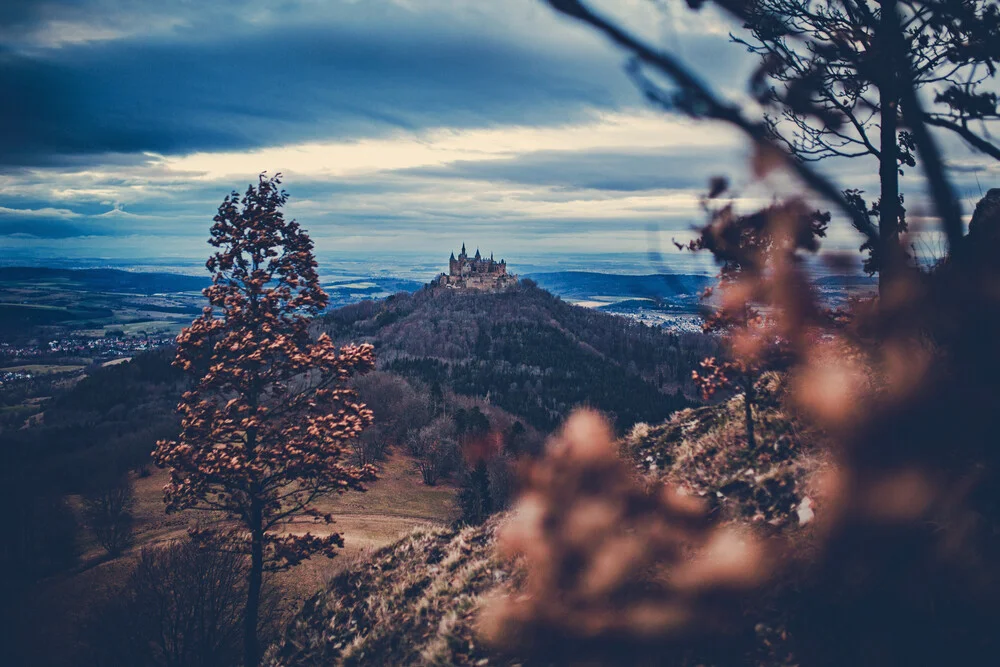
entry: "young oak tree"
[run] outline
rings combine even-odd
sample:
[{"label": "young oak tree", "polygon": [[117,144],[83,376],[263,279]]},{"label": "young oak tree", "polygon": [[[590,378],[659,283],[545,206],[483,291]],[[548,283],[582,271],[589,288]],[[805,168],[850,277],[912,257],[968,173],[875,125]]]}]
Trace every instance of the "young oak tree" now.
[{"label": "young oak tree", "polygon": [[[319,282],[311,239],[295,221],[286,221],[281,210],[287,199],[279,175],[267,179],[262,173],[258,184],[249,186],[242,198],[234,191],[224,199],[215,216],[209,243],[219,249],[206,263],[214,282],[205,292],[210,304],[201,316],[179,335],[175,364],[198,378],[191,390],[184,393],[178,408],[183,420],[177,441],[159,441],[153,456],[158,466],[170,468],[171,479],[164,492],[168,512],[195,509],[223,512],[235,525],[225,541],[243,548],[250,558],[244,625],[244,662],[247,667],[257,666],[261,652],[257,636],[259,606],[263,571],[288,568],[317,553],[332,557],[344,541],[338,532],[322,536],[279,533],[296,516],[306,515],[318,522],[333,523],[330,515],[321,516],[310,504],[323,493],[364,490],[363,483],[374,478],[375,468],[347,464],[351,443],[372,421],[372,414],[347,385],[352,374],[373,368],[374,361],[372,345],[351,345],[338,350],[326,333],[314,341],[309,334],[310,317],[322,311],[329,301]],[[195,531],[194,537],[209,537],[213,531]]]},{"label": "young oak tree", "polygon": [[[763,313],[757,304],[772,302],[776,296],[770,292],[784,281],[763,279],[777,271],[789,274],[800,272],[797,255],[801,251],[816,253],[829,225],[830,214],[810,209],[798,200],[772,205],[748,215],[736,215],[732,202],[712,211],[707,204],[721,195],[729,187],[724,179],[715,179],[703,205],[710,214],[710,223],[701,230],[701,235],[686,246],[677,245],[692,251],[709,250],[721,264],[718,287],[706,289],[706,297],[714,295],[719,299],[718,307],[704,316],[704,332],[721,334],[727,351],[727,359],[707,358],[700,363],[701,371],[692,371],[692,377],[706,400],[722,389],[742,389],[744,397],[744,420],[747,443],[750,451],[756,448],[753,412],[756,400],[756,383],[765,371],[782,369],[790,360],[788,332],[782,331],[778,320]],[[802,304],[810,303],[809,295],[786,295],[784,300]],[[788,280],[785,285],[796,284]]]}]

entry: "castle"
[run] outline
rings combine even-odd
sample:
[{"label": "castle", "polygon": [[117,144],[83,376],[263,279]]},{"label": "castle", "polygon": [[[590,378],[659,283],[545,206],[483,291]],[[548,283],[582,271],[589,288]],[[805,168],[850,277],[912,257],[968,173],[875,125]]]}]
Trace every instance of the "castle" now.
[{"label": "castle", "polygon": [[457,258],[452,251],[449,262],[449,270],[447,274],[442,273],[436,281],[438,285],[451,288],[460,288],[482,290],[500,290],[515,284],[519,277],[507,273],[507,266],[505,260],[495,261],[492,255],[487,259],[482,257],[478,249],[472,258],[468,257],[464,242],[460,254]]}]

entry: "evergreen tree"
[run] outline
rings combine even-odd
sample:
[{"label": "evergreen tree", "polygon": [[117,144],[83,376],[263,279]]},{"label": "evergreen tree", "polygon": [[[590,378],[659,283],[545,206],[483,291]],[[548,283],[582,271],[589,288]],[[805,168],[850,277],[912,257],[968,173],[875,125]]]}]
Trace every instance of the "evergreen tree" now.
[{"label": "evergreen tree", "polygon": [[462,520],[472,525],[478,525],[482,523],[496,510],[492,496],[488,466],[485,459],[481,459],[470,468],[464,476],[458,498],[459,505],[462,511]]},{"label": "evergreen tree", "polygon": [[153,456],[157,464],[171,469],[171,480],[164,492],[168,511],[195,509],[223,512],[237,527],[228,538],[245,547],[250,557],[244,628],[244,660],[246,667],[257,667],[261,653],[257,633],[263,570],[288,568],[317,553],[332,556],[344,540],[338,532],[325,536],[278,534],[293,516],[304,514],[332,524],[331,515],[320,516],[310,505],[321,494],[363,489],[363,482],[374,477],[374,467],[347,465],[350,444],[372,420],[372,415],[346,384],[352,374],[374,366],[372,346],[348,346],[338,350],[326,334],[313,341],[309,333],[310,317],[326,308],[327,296],[320,286],[311,240],[295,221],[286,222],[281,211],[288,195],[279,189],[280,177],[261,177],[257,186],[250,185],[242,198],[235,191],[224,199],[213,222],[210,244],[219,249],[206,263],[214,282],[205,292],[211,305],[179,337],[175,364],[196,377],[194,388],[184,394],[178,409],[183,418],[179,439],[159,442]]}]

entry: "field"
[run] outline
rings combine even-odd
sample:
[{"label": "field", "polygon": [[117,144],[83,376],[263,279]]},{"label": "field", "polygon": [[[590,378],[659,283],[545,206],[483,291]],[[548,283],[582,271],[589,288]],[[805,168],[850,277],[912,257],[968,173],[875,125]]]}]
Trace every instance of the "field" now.
[{"label": "field", "polygon": [[206,279],[165,274],[146,274],[107,270],[72,271],[68,270],[25,268],[0,268],[0,333],[12,340],[41,336],[49,339],[70,336],[101,336],[113,331],[123,331],[127,336],[139,333],[154,334],[174,333],[199,313],[204,299],[199,290],[208,283]]},{"label": "field", "polygon": [[68,373],[83,370],[86,366],[78,365],[33,364],[23,364],[25,365],[12,366],[0,368],[0,372],[25,373],[29,373],[33,375],[39,375],[55,373]]},{"label": "field", "polygon": [[[366,492],[324,498],[317,505],[322,511],[334,514],[337,523],[330,527],[311,524],[301,526],[317,535],[334,530],[344,533],[345,547],[336,559],[315,558],[280,576],[279,582],[286,594],[285,602],[291,610],[297,609],[305,599],[325,587],[328,580],[345,567],[372,552],[395,541],[415,528],[447,525],[456,518],[453,487],[446,485],[431,487],[423,485],[411,458],[393,454],[382,466],[380,477]],[[33,616],[31,624],[39,629],[40,642],[47,648],[46,663],[55,666],[72,664],[94,602],[114,593],[127,579],[140,549],[184,536],[190,523],[205,516],[198,511],[166,516],[163,510],[162,491],[168,472],[154,468],[150,476],[133,478],[138,503],[135,509],[137,544],[128,554],[116,559],[107,559],[102,549],[87,535],[81,541],[81,565],[74,570],[45,582],[37,598],[35,607],[25,612]]]}]

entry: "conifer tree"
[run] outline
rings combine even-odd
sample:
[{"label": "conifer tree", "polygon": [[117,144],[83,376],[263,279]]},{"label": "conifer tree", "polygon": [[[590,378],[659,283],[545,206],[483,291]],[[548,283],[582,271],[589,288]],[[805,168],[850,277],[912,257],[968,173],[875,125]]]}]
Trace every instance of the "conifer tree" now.
[{"label": "conifer tree", "polygon": [[[244,628],[244,659],[246,667],[257,667],[261,652],[257,637],[262,572],[290,567],[317,553],[332,557],[344,539],[337,533],[319,536],[281,532],[294,516],[308,515],[318,522],[333,523],[330,515],[321,516],[310,505],[323,493],[363,490],[364,481],[374,478],[374,467],[348,465],[350,444],[372,420],[372,414],[347,385],[350,375],[373,367],[373,348],[368,344],[337,349],[326,333],[314,341],[309,334],[310,317],[327,307],[328,298],[320,285],[311,239],[295,221],[286,221],[281,210],[287,199],[279,175],[267,179],[264,175],[241,196],[234,191],[224,199],[215,216],[209,243],[218,249],[205,265],[213,275],[213,285],[204,291],[210,303],[201,316],[179,335],[175,364],[197,378],[192,389],[184,393],[178,409],[183,419],[178,440],[158,442],[153,458],[159,466],[170,468],[171,480],[165,488],[167,511],[194,509],[221,512],[231,521],[225,543],[237,545],[249,555],[250,564]],[[208,537],[220,531],[195,531],[194,537]]]}]

